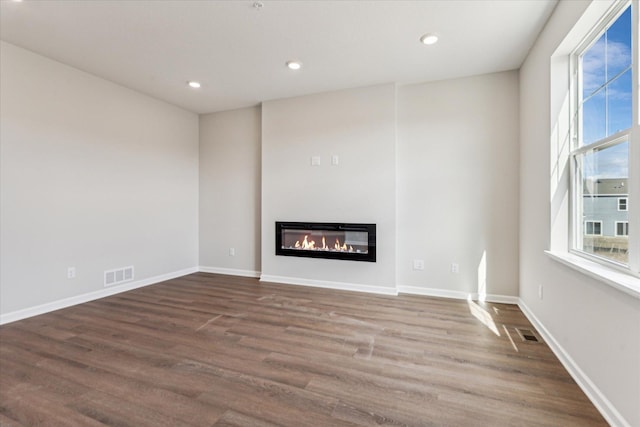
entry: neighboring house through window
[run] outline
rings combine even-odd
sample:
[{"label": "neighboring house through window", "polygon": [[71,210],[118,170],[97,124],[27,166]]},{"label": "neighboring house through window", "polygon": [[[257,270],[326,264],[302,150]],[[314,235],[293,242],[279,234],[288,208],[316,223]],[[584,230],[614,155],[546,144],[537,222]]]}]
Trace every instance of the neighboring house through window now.
[{"label": "neighboring house through window", "polygon": [[618,211],[628,211],[627,202],[628,204],[628,198],[624,197],[626,198],[619,198],[618,201]]},{"label": "neighboring house through window", "polygon": [[601,235],[602,233],[602,221],[585,221],[585,232],[584,230],[585,235]]},{"label": "neighboring house through window", "polygon": [[628,221],[617,221],[615,222],[616,236],[628,236]]}]

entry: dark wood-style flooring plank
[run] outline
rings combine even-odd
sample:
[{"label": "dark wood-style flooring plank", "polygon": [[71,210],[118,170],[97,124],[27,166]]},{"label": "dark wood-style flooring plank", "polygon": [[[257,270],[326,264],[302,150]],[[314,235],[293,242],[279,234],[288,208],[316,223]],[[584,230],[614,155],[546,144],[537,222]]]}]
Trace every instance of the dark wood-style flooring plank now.
[{"label": "dark wood-style flooring plank", "polygon": [[387,296],[276,284],[261,284],[255,279],[198,273],[24,320],[0,326],[0,425],[233,426],[434,426],[516,425],[521,426],[598,426],[607,424],[545,344],[521,341],[514,327],[533,328],[517,306],[408,295]]}]

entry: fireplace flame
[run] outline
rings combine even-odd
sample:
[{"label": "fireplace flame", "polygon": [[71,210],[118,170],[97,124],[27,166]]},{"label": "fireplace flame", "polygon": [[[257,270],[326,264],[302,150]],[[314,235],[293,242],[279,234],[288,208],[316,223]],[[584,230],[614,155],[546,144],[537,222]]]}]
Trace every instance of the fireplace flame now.
[{"label": "fireplace flame", "polygon": [[337,237],[334,246],[332,247],[327,244],[325,235],[321,237],[321,246],[317,246],[315,241],[309,239],[309,235],[305,235],[301,243],[300,240],[295,241],[294,249],[311,250],[336,251],[341,252],[349,252],[351,253],[360,252],[359,250],[355,250],[352,245],[348,246],[346,242],[341,242]]},{"label": "fireplace flame", "polygon": [[[309,241],[307,235],[305,235],[304,238],[302,245],[301,244],[302,249],[312,250],[315,249],[315,241]],[[296,248],[298,248],[297,243],[299,242],[296,242]]]}]

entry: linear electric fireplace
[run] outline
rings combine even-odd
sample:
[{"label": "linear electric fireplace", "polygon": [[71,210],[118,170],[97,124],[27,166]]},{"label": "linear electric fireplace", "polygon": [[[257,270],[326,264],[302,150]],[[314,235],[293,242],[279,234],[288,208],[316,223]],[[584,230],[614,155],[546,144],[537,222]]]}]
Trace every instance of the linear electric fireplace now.
[{"label": "linear electric fireplace", "polygon": [[376,262],[376,224],[326,223],[297,222],[276,222],[276,255],[335,259],[372,262]]}]

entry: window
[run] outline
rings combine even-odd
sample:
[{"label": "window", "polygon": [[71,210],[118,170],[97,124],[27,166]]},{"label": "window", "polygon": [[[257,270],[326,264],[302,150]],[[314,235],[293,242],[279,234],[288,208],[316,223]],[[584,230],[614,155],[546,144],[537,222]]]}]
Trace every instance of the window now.
[{"label": "window", "polygon": [[619,198],[618,201],[618,211],[628,211],[627,204],[628,199],[626,198]]},{"label": "window", "polygon": [[618,236],[628,236],[628,221],[616,221],[615,224],[615,235]]},{"label": "window", "polygon": [[584,234],[587,235],[602,235],[602,222],[600,221],[585,221],[585,229]]},{"label": "window", "polygon": [[572,82],[574,119],[571,124],[572,141],[570,154],[571,168],[571,247],[573,252],[607,263],[614,263],[625,268],[629,266],[629,237],[621,240],[619,236],[628,236],[629,213],[628,209],[629,189],[629,170],[634,165],[629,156],[632,140],[632,134],[638,127],[635,119],[638,115],[632,96],[636,81],[634,61],[635,54],[632,49],[632,5],[629,1],[617,3],[604,20],[584,41],[572,55]]}]

